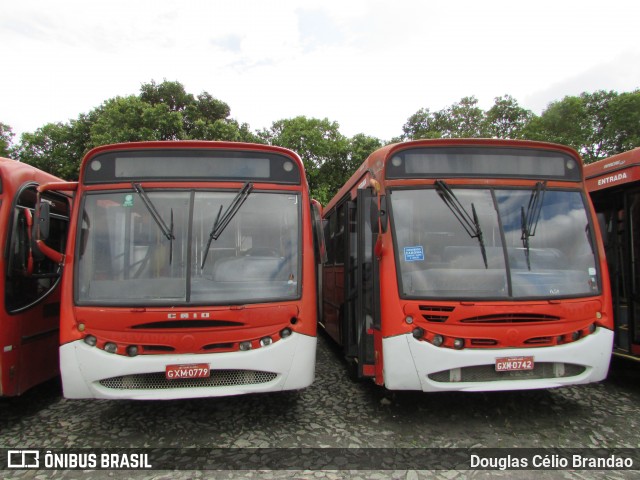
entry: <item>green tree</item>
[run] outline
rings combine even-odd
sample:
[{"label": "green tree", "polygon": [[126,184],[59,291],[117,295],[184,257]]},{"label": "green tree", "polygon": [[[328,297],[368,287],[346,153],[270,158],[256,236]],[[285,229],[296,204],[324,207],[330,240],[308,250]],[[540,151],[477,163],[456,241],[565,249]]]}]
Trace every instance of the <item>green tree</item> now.
[{"label": "green tree", "polygon": [[640,146],[640,90],[636,90],[632,92],[623,93],[612,99],[609,104],[609,120],[604,127],[604,135],[607,136],[609,149],[604,153],[609,156],[627,151]]},{"label": "green tree", "polygon": [[181,112],[172,111],[168,105],[163,103],[151,104],[136,96],[119,97],[106,101],[97,113],[96,118],[91,128],[90,134],[91,138],[90,142],[92,146],[97,146],[112,143],[153,140],[176,140],[185,138]]},{"label": "green tree", "polygon": [[422,108],[408,118],[407,122],[402,127],[403,133],[400,139],[405,141],[409,140],[442,138],[443,132],[448,129],[443,112],[432,112],[427,108]]},{"label": "green tree", "polygon": [[534,118],[534,114],[529,110],[520,107],[517,101],[509,95],[505,95],[500,97],[495,97],[494,104],[485,114],[485,131],[489,137],[495,138],[514,139],[520,139],[524,138],[524,131],[529,122]]},{"label": "green tree", "polygon": [[0,122],[0,156],[5,157],[9,157],[13,155],[13,149],[12,147],[13,139],[15,135],[12,130],[10,126]]},{"label": "green tree", "polygon": [[551,103],[540,117],[534,118],[523,131],[528,138],[564,144],[572,147],[582,155],[587,163],[617,153],[615,134],[613,134],[611,124],[616,122],[616,117],[623,114],[612,109],[611,105],[615,103],[618,96],[616,92],[597,91],[592,93],[583,93],[579,96],[566,96],[562,100]]},{"label": "green tree", "polygon": [[477,106],[478,101],[474,96],[462,98],[459,103],[455,103],[444,112],[447,128],[442,137],[449,138],[476,138],[487,137],[488,133],[485,128],[486,124],[483,110]]},{"label": "green tree", "polygon": [[18,152],[18,158],[23,162],[67,180],[76,180],[78,176],[78,167],[82,154],[78,153],[84,149],[77,130],[79,124],[65,124],[60,123],[49,123],[32,133],[23,133]]},{"label": "green tree", "polygon": [[193,95],[186,92],[184,86],[180,83],[176,81],[169,81],[165,80],[160,84],[156,84],[154,80],[141,86],[139,99],[153,106],[160,104],[165,104],[171,112],[184,111],[190,106],[194,104],[195,100]]},{"label": "green tree", "polygon": [[349,143],[347,138],[339,132],[339,126],[337,122],[332,122],[327,119],[318,119],[299,116],[291,119],[280,120],[273,123],[270,129],[261,131],[258,135],[267,143],[291,149],[300,155],[304,165],[312,195],[322,203],[326,203],[330,198],[331,193],[335,190],[340,178],[348,168],[349,160]]},{"label": "green tree", "polygon": [[407,140],[441,138],[456,138],[485,137],[489,135],[483,110],[477,106],[478,101],[474,96],[462,98],[459,102],[437,112],[432,112],[427,108],[420,109],[408,119],[403,128],[402,140]]}]

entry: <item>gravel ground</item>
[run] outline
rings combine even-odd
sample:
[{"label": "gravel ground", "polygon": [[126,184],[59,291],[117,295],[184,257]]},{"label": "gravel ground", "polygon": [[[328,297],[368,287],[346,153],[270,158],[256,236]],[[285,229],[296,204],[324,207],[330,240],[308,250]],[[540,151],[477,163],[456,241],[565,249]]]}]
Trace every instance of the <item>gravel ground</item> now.
[{"label": "gravel ground", "polygon": [[[36,388],[19,398],[0,400],[0,448],[237,448],[400,448],[404,449],[465,448],[640,448],[640,364],[614,359],[608,380],[602,383],[568,388],[517,392],[451,393],[390,392],[369,382],[351,382],[338,352],[327,338],[320,335],[316,379],[311,387],[299,392],[174,401],[148,401],[67,400],[61,397],[59,381],[53,381]],[[372,479],[465,478],[531,478],[533,471],[489,471],[450,470],[422,471],[398,469],[381,471],[348,470],[118,471],[3,471],[4,478],[136,478],[144,479],[197,478],[368,478]],[[547,471],[534,472],[537,478],[632,478],[638,471]]]}]

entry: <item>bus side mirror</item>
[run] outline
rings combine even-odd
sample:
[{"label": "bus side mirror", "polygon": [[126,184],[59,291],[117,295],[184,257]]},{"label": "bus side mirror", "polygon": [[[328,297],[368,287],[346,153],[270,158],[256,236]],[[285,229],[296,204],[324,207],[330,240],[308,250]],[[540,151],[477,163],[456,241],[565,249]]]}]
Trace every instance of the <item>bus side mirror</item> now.
[{"label": "bus side mirror", "polygon": [[379,211],[381,229],[382,233],[386,233],[388,226],[388,219],[387,200],[387,196],[383,194],[380,198],[380,213]]},{"label": "bus side mirror", "polygon": [[42,200],[38,202],[36,213],[36,220],[35,224],[36,240],[40,240],[45,241],[48,239],[50,230],[50,204],[46,201]]},{"label": "bus side mirror", "polygon": [[370,221],[371,229],[373,233],[386,233],[388,225],[387,202],[386,195],[382,195],[380,198],[380,207],[378,208],[377,200],[376,196],[371,198]]},{"label": "bus side mirror", "polygon": [[45,200],[39,198],[36,207],[36,215],[34,223],[34,239],[37,250],[56,263],[60,265],[64,264],[64,255],[50,247],[44,242],[49,238],[50,228],[50,204]]}]

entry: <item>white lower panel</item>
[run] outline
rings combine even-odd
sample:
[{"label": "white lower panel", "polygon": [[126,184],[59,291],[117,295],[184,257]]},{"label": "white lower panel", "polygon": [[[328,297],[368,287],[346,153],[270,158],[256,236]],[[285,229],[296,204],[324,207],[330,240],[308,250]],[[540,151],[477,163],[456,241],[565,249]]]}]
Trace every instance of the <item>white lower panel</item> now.
[{"label": "white lower panel", "polygon": [[[278,341],[271,345],[248,351],[200,354],[139,355],[135,357],[130,357],[108,353],[98,348],[89,346],[81,340],[60,346],[60,362],[64,396],[70,398],[135,399],[168,399],[224,396],[260,392],[269,392],[300,389],[308,386],[314,381],[317,338],[294,333],[289,337]],[[200,364],[207,362],[212,370],[242,370],[268,372],[277,374],[274,379],[266,383],[182,388],[128,389],[109,388],[99,384],[101,380],[117,377],[161,372],[164,375],[166,365],[183,364]]]},{"label": "white lower panel", "polygon": [[[421,390],[426,392],[443,391],[470,391],[515,390],[550,388],[601,381],[607,376],[611,356],[613,341],[613,331],[599,327],[595,332],[575,342],[552,347],[500,349],[468,349],[456,350],[434,346],[428,342],[416,340],[411,334],[383,338],[384,384],[389,390]],[[585,372],[572,377],[559,377],[535,379],[512,379],[475,382],[435,382],[427,377],[431,374],[442,371],[482,365],[494,365],[497,357],[533,356],[535,363],[563,363],[584,366]]]}]

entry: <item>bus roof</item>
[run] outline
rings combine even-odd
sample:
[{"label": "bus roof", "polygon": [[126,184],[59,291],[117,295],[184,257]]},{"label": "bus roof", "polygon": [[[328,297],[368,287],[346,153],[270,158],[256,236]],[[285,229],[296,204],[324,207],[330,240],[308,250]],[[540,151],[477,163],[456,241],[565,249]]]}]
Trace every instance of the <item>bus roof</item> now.
[{"label": "bus roof", "polygon": [[361,182],[368,173],[378,181],[384,181],[385,166],[395,153],[405,149],[425,147],[451,147],[472,146],[505,147],[540,149],[555,151],[560,151],[573,157],[582,164],[579,154],[573,149],[563,145],[545,142],[524,140],[469,138],[468,138],[458,138],[454,139],[424,139],[390,144],[380,148],[372,153],[368,157],[322,211],[328,212],[352,189]]},{"label": "bus roof", "polygon": [[589,192],[597,191],[622,185],[640,180],[640,147],[607,158],[584,166],[586,185]]},{"label": "bus roof", "polygon": [[[53,182],[60,182],[61,179],[39,169],[28,164],[7,158],[0,157],[0,180],[6,178],[10,175],[21,185],[29,181],[35,182],[39,184],[43,184]],[[4,182],[2,190],[3,192],[6,187],[6,183]]]}]

